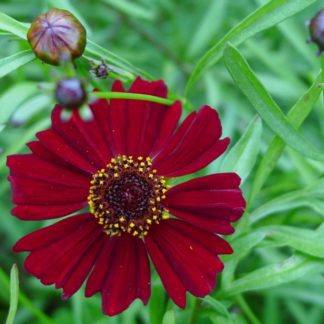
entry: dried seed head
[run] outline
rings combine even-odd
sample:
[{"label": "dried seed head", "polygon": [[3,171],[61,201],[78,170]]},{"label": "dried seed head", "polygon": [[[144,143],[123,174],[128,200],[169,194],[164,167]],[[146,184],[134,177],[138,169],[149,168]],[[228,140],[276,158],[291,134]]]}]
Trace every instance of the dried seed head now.
[{"label": "dried seed head", "polygon": [[86,31],[84,27],[69,11],[58,9],[50,9],[48,12],[37,17],[32,23],[27,35],[28,40],[36,56],[41,60],[49,64],[58,65],[75,59],[83,54],[86,43]]},{"label": "dried seed head", "polygon": [[72,78],[68,79],[63,79],[59,81],[56,87],[55,92],[55,97],[58,103],[64,107],[70,109],[78,109],[86,100],[87,96],[84,85],[83,85],[82,81],[76,78]]},{"label": "dried seed head", "polygon": [[321,9],[311,20],[309,26],[311,41],[318,45],[319,50],[319,54],[321,54],[324,50],[324,9]]}]

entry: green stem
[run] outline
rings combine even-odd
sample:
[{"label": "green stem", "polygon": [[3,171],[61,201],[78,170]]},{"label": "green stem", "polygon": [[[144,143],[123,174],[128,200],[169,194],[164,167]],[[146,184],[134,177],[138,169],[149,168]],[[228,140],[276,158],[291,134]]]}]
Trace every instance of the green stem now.
[{"label": "green stem", "polygon": [[253,324],[261,324],[261,323],[253,312],[250,307],[241,294],[239,294],[238,296],[237,294],[236,300],[239,306],[249,321]]},{"label": "green stem", "polygon": [[10,303],[9,310],[6,322],[6,324],[13,324],[17,310],[18,305],[19,287],[19,283],[18,272],[16,264],[15,263],[12,267],[10,274]]},{"label": "green stem", "polygon": [[[51,324],[54,322],[36,307],[34,305],[29,299],[29,298],[20,291],[19,294],[19,302],[28,309],[34,314],[36,318],[38,318],[41,323]],[[10,280],[5,272],[0,268],[0,280],[1,286],[6,288],[5,289],[9,292],[10,290]]]},{"label": "green stem", "polygon": [[132,93],[120,92],[95,92],[92,94],[98,98],[113,99],[127,99],[138,100],[142,100],[163,104],[169,106],[173,104],[175,102],[172,100],[163,98],[155,96],[149,95]]}]

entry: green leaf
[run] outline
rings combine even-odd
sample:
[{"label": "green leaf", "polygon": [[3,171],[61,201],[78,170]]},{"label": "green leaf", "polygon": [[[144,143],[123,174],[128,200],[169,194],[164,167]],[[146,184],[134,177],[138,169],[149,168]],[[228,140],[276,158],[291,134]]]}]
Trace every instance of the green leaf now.
[{"label": "green leaf", "polygon": [[295,255],[281,262],[269,265],[256,270],[234,281],[225,292],[226,295],[231,295],[241,293],[247,291],[257,290],[269,288],[281,285],[288,282],[292,281],[304,276],[322,272],[324,268],[323,262],[318,261]]},{"label": "green leaf", "polygon": [[238,142],[233,147],[226,156],[223,161],[220,168],[221,172],[235,172],[239,174],[243,182],[247,177],[254,166],[259,152],[260,144],[260,140],[262,133],[262,121],[257,115],[250,123],[242,136]]},{"label": "green leaf", "polygon": [[27,34],[29,26],[30,25],[22,23],[7,15],[1,12],[0,13],[0,30],[11,33],[12,34],[18,36],[18,37],[23,39],[27,39]]},{"label": "green leaf", "polygon": [[149,10],[145,7],[135,3],[131,1],[123,0],[113,1],[115,0],[102,0],[102,1],[121,12],[122,13],[128,16],[139,18],[139,19],[152,20],[155,18],[155,12],[151,10]]},{"label": "green leaf", "polygon": [[199,61],[195,67],[187,83],[185,93],[188,95],[192,87],[201,76],[206,69],[213,65],[219,60],[226,45],[229,41],[236,45],[240,44],[252,36],[264,30],[276,25],[280,22],[296,14],[309,6],[318,0],[272,0],[263,5],[248,16],[232,29],[218,42],[209,50],[204,55]]},{"label": "green leaf", "polygon": [[50,110],[55,104],[53,98],[48,94],[40,93],[40,94],[33,96],[22,103],[12,116],[12,122],[15,124],[19,124],[17,125],[24,123],[29,120],[42,109],[47,109],[48,113]]},{"label": "green leaf", "polygon": [[23,83],[15,84],[4,93],[0,98],[0,124],[4,124],[8,122],[8,120],[20,105],[24,102],[30,97],[38,91],[36,83],[28,82]]},{"label": "green leaf", "polygon": [[174,310],[170,309],[172,310],[168,310],[164,315],[162,320],[162,324],[174,324],[176,323],[175,318],[175,314]]},{"label": "green leaf", "polygon": [[[188,57],[194,57],[198,53],[205,47],[206,47],[215,35],[216,35],[226,16],[225,13],[226,6],[228,5],[228,0],[219,0],[217,1],[211,1],[208,9],[204,13],[199,24],[197,24],[195,33],[192,38],[192,41],[187,45],[189,46],[188,51]],[[213,25],[213,28],[209,27]]]},{"label": "green leaf", "polygon": [[227,309],[223,304],[212,297],[211,296],[207,296],[203,298],[202,297],[202,301],[207,304],[211,306],[218,314],[230,320],[231,318],[229,313]]},{"label": "green leaf", "polygon": [[266,233],[262,231],[256,231],[240,237],[231,242],[232,247],[234,252],[232,255],[224,256],[224,262],[226,265],[223,271],[221,279],[222,279],[222,287],[227,288],[233,280],[234,276],[235,270],[240,260],[244,258],[252,249],[255,246],[262,242],[266,235]]},{"label": "green leaf", "polygon": [[274,240],[285,245],[287,245],[301,252],[320,258],[324,258],[324,236],[320,231],[316,231],[307,229],[299,228],[288,226],[269,226],[261,229],[266,231],[267,235]]},{"label": "green leaf", "polygon": [[18,305],[19,289],[19,285],[18,270],[16,264],[14,264],[11,269],[10,276],[10,303],[9,312],[7,317],[6,324],[13,324],[17,310]]},{"label": "green leaf", "polygon": [[0,59],[0,78],[6,75],[24,65],[32,61],[35,57],[34,53],[30,50],[24,50],[22,51],[14,54],[4,58]]},{"label": "green leaf", "polygon": [[[255,196],[260,190],[265,182],[268,176],[271,172],[282,153],[286,145],[284,141],[277,135],[273,139],[262,159],[260,164],[256,172],[251,191],[249,201],[252,201]],[[294,128],[298,129],[302,124],[312,110],[312,109],[320,97],[321,91],[320,87],[318,85],[321,80],[321,75],[319,75],[314,82],[311,87],[307,91],[296,103],[289,111],[287,115],[288,120]]]},{"label": "green leaf", "polygon": [[153,324],[161,324],[161,320],[166,310],[166,296],[165,291],[161,285],[159,284],[155,284],[157,285],[152,285],[152,295],[149,301],[149,306],[148,304],[149,311],[149,315],[150,323]]},{"label": "green leaf", "polygon": [[323,206],[322,202],[316,199],[318,197],[323,197],[324,193],[323,187],[324,183],[324,179],[320,179],[304,189],[298,190],[284,194],[266,202],[262,205],[256,209],[252,211],[249,215],[249,219],[252,224],[262,219],[271,214],[304,206],[309,207],[317,211],[320,215],[324,216]]},{"label": "green leaf", "polygon": [[324,155],[322,154],[302,137],[293,127],[269,94],[255,75],[246,61],[235,47],[229,44],[228,45],[224,52],[225,64],[237,85],[248,99],[262,118],[275,133],[291,147],[303,155],[309,158],[320,161],[324,161]]}]

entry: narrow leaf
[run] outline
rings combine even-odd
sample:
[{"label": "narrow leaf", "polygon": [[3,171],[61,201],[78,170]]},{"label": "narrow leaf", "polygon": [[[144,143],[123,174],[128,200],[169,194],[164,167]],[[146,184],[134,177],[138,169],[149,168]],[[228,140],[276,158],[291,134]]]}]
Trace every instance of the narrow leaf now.
[{"label": "narrow leaf", "polygon": [[18,270],[16,264],[14,264],[11,269],[10,276],[10,303],[9,312],[7,317],[6,324],[13,324],[14,322],[15,317],[18,305],[19,289],[19,285]]},{"label": "narrow leaf", "polygon": [[318,197],[322,198],[324,194],[323,188],[324,180],[322,177],[321,179],[315,182],[311,185],[303,189],[298,190],[284,194],[266,202],[253,211],[249,215],[249,219],[251,223],[257,222],[262,219],[271,214],[304,206],[309,207],[318,212],[319,214],[324,216],[323,209],[323,203],[319,200],[315,199]]},{"label": "narrow leaf", "polygon": [[223,256],[226,266],[223,271],[221,279],[222,279],[222,286],[226,289],[230,284],[233,281],[235,270],[240,260],[244,258],[255,246],[262,242],[266,235],[265,231],[256,231],[240,237],[231,242],[232,247],[234,251],[233,255]]},{"label": "narrow leaf", "polygon": [[13,34],[23,39],[27,39],[28,24],[26,24],[22,23],[7,15],[1,12],[0,13],[0,30]]},{"label": "narrow leaf", "polygon": [[23,65],[24,65],[35,59],[35,56],[31,50],[24,50],[20,52],[19,52],[7,57],[0,59],[0,78],[17,69]]},{"label": "narrow leaf", "polygon": [[8,120],[16,110],[26,99],[30,97],[38,91],[36,83],[27,82],[19,83],[14,85],[5,92],[0,98],[0,124],[4,124],[8,122]]},{"label": "narrow leaf", "polygon": [[291,227],[292,226],[270,226],[263,228],[267,233],[269,237],[285,245],[287,245],[301,252],[320,258],[324,258],[324,237],[321,232],[307,229]]},{"label": "narrow leaf", "polygon": [[322,154],[302,137],[289,122],[278,106],[257,78],[246,61],[235,47],[229,44],[224,52],[225,63],[227,68],[237,85],[248,99],[262,118],[275,133],[291,147],[303,155],[309,158],[320,161],[324,161],[324,155]]},{"label": "narrow leaf", "polygon": [[126,15],[129,16],[139,18],[139,19],[152,20],[155,18],[155,12],[144,7],[131,1],[125,0],[113,1],[115,0],[102,0],[102,1],[121,12]]},{"label": "narrow leaf", "polygon": [[[262,159],[260,164],[256,172],[255,178],[253,182],[251,191],[249,201],[252,201],[255,196],[260,190],[265,182],[268,176],[271,172],[282,153],[286,145],[284,141],[277,135],[273,139]],[[296,103],[289,111],[287,115],[288,120],[294,128],[298,129],[302,124],[307,117],[318,100],[320,96],[321,90],[318,85],[321,80],[321,75],[319,75],[314,82],[311,87],[307,91]]]},{"label": "narrow leaf", "polygon": [[241,293],[247,291],[263,289],[277,286],[297,279],[304,276],[312,274],[316,272],[318,273],[323,271],[324,267],[323,263],[319,261],[306,258],[305,257],[295,255],[281,262],[269,265],[256,270],[233,282],[227,290],[225,291],[226,295],[231,295]]},{"label": "narrow leaf", "polygon": [[235,172],[239,174],[243,182],[247,177],[252,169],[256,161],[257,156],[259,152],[260,144],[260,140],[262,132],[262,121],[259,117],[255,117],[250,123],[241,138],[229,152],[222,162],[220,169],[223,172],[231,171]]},{"label": "narrow leaf", "polygon": [[185,92],[187,96],[192,87],[201,76],[205,70],[216,63],[221,58],[224,48],[229,41],[236,45],[240,44],[252,36],[264,30],[276,25],[282,21],[296,14],[309,6],[318,0],[272,0],[260,7],[248,16],[232,29],[218,42],[209,50],[204,55],[199,61],[195,67],[187,83]]},{"label": "narrow leaf", "polygon": [[201,300],[203,301],[203,302],[209,305],[220,315],[226,317],[224,318],[230,319],[230,315],[226,308],[223,304],[212,297],[211,296],[207,296]]}]

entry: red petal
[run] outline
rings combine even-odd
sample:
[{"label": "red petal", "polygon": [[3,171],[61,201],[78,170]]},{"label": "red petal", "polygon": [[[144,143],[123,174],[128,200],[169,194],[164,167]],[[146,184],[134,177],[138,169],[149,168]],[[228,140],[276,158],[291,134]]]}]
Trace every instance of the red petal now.
[{"label": "red petal", "polygon": [[[63,121],[61,117],[62,108],[58,106],[53,110],[52,117],[52,128],[59,133],[70,146],[77,151],[87,160],[93,165],[94,165],[99,169],[105,167],[112,157],[111,152],[106,150],[106,146],[102,145],[102,141],[96,142],[94,141],[94,137],[97,139],[102,136],[99,128],[93,125],[95,121],[87,121],[80,118],[78,111],[73,112],[71,119],[67,121]],[[89,133],[90,128],[92,132]]]},{"label": "red petal", "polygon": [[208,106],[203,106],[198,113],[191,113],[186,119],[182,125],[163,149],[153,162],[153,167],[158,170],[159,174],[169,177],[175,177],[194,172],[206,166],[224,152],[229,143],[228,137],[220,141],[222,130],[220,121],[217,112]]},{"label": "red petal", "polygon": [[[96,127],[100,132],[99,136],[95,136],[94,140],[98,143],[98,146],[102,147],[103,152],[109,152],[113,155],[116,155],[115,149],[113,146],[113,141],[111,137],[112,132],[110,124],[110,108],[106,99],[97,99],[89,104],[94,118],[93,123],[94,131]],[[94,132],[95,135],[98,132]],[[92,135],[92,130],[91,133]]]},{"label": "red petal", "polygon": [[165,206],[169,209],[172,214],[176,216],[208,230],[222,234],[231,234],[233,230],[229,223],[235,221],[241,217],[245,208],[245,200],[239,187],[240,179],[235,173],[228,173],[226,174],[215,174],[198,178],[185,182],[174,187],[167,191],[166,198],[164,201]]},{"label": "red petal", "polygon": [[63,288],[63,294],[62,298],[67,299],[71,297],[75,292],[79,290],[82,284],[86,279],[91,270],[95,263],[99,254],[102,249],[105,242],[108,238],[106,234],[102,233],[97,239],[96,237],[94,241],[83,254],[79,256],[78,260],[72,265],[64,277],[61,282],[57,282],[56,287]]},{"label": "red petal", "polygon": [[[186,290],[199,297],[203,297],[214,289],[216,282],[216,275],[223,269],[223,265],[219,259],[215,254],[216,251],[223,250],[230,253],[228,245],[224,244],[221,239],[210,236],[210,233],[197,230],[189,225],[177,220],[168,220],[152,227],[148,235],[148,240],[153,240],[158,248],[164,256],[168,263],[181,281]],[[163,282],[170,273],[170,270],[163,264],[155,263],[154,251],[148,246],[149,253]],[[168,292],[177,304],[177,300],[172,296],[176,295],[173,286],[165,286]],[[205,233],[210,240],[209,244],[205,239],[201,239]]]},{"label": "red petal", "polygon": [[95,173],[97,171],[97,167],[95,167],[94,162],[87,159],[80,153],[72,147],[70,143],[67,143],[65,139],[58,133],[52,129],[49,129],[44,131],[38,132],[36,135],[42,144],[52,153],[56,155],[60,158],[64,158],[64,161],[79,169],[91,174]]},{"label": "red petal", "polygon": [[[127,133],[127,129],[131,123],[127,118],[127,106],[128,100],[122,99],[111,99],[110,104],[111,108],[109,109],[109,113],[106,118],[108,117],[110,125],[111,133],[111,138],[113,146],[115,150],[115,154],[127,154],[127,139],[126,135]],[[112,87],[112,91],[117,92],[125,92],[124,88],[121,82],[118,80],[114,82]]]},{"label": "red petal", "polygon": [[133,237],[128,234],[124,234],[120,237],[112,237],[106,245],[98,259],[92,272],[88,280],[86,288],[86,296],[88,297],[99,291],[102,293],[102,306],[104,314],[115,315],[126,309],[134,299],[139,298],[146,304],[150,295],[150,272],[148,260],[143,242],[139,239]]},{"label": "red petal", "polygon": [[[110,99],[110,107],[106,102],[105,111],[98,109],[99,101],[96,101],[91,107],[96,120],[104,124],[102,127],[106,132],[108,141],[110,141],[114,154],[122,154],[134,156],[150,156],[151,153],[155,155],[167,141],[173,133],[181,114],[181,106],[179,102],[169,107],[148,101],[124,99]],[[146,94],[158,96],[163,98],[166,97],[167,91],[165,84],[161,81],[147,82],[138,77],[134,82],[128,92]],[[113,86],[113,91],[118,92],[125,92],[121,81],[116,81]]]},{"label": "red petal", "polygon": [[[102,233],[102,229],[91,214],[81,214],[63,220],[59,222],[29,234],[16,243],[14,247],[14,251],[32,251],[26,260],[25,265],[26,270],[36,276],[46,285],[55,283],[57,287],[62,287],[67,290],[70,297],[79,288],[86,277],[96,257],[100,247],[99,242],[102,242],[102,236],[105,237]],[[69,281],[72,276],[76,276],[73,280]]]},{"label": "red petal", "polygon": [[[64,157],[60,157],[54,154],[38,141],[32,141],[26,144],[32,152],[36,156],[53,163],[57,165],[60,165],[72,170],[75,171],[75,167],[69,163],[64,160]],[[88,172],[84,172],[83,170],[76,170],[87,175],[88,175]]]},{"label": "red petal", "polygon": [[61,184],[73,187],[80,187],[89,188],[90,178],[83,173],[73,171],[70,169],[54,163],[40,158],[33,154],[21,154],[15,155],[8,156],[7,161],[7,165],[10,169],[10,175],[28,177],[51,183]]},{"label": "red petal", "polygon": [[[126,145],[127,147],[127,154],[135,156],[149,156],[152,147],[158,132],[159,126],[164,118],[164,115],[168,108],[160,104],[141,100],[127,100],[127,118],[129,121],[126,133],[127,133]],[[129,90],[130,93],[148,94],[165,98],[167,94],[167,88],[163,81],[157,81],[151,82],[145,81],[138,77],[131,86]]]},{"label": "red petal", "polygon": [[40,220],[51,219],[68,215],[83,208],[88,205],[86,201],[82,201],[81,202],[59,205],[29,205],[24,204],[16,207],[11,211],[12,215],[13,215],[23,220]]},{"label": "red petal", "polygon": [[81,214],[67,218],[57,222],[54,224],[35,231],[27,235],[22,238],[14,245],[13,249],[15,252],[30,251],[36,250],[46,246],[63,238],[66,234],[71,232],[73,233],[75,229],[81,226],[85,226],[94,219],[93,215],[88,213],[89,214]]},{"label": "red petal", "polygon": [[128,234],[124,234],[119,239],[115,247],[118,252],[114,254],[114,260],[107,274],[104,285],[101,291],[102,295],[102,305],[104,313],[111,316],[119,313],[125,310],[135,298],[139,298],[146,304],[150,295],[150,273],[148,260],[143,242],[139,238],[135,238]]},{"label": "red petal", "polygon": [[90,297],[96,293],[102,290],[104,283],[105,278],[110,268],[113,261],[114,251],[116,252],[116,244],[119,237],[108,237],[97,260],[91,273],[89,277],[86,285],[85,296]]},{"label": "red petal", "polygon": [[63,205],[68,203],[86,202],[88,194],[88,188],[83,188],[73,187],[65,185],[41,181],[31,178],[20,177],[14,176],[9,176],[8,178],[11,183],[12,191],[12,202],[15,204],[48,205]]},{"label": "red petal", "polygon": [[177,305],[182,308],[185,308],[186,304],[186,290],[183,284],[180,276],[177,272],[172,263],[166,254],[166,252],[155,240],[155,236],[151,234],[152,227],[150,231],[145,238],[145,243],[147,250],[154,265],[168,294]]}]

